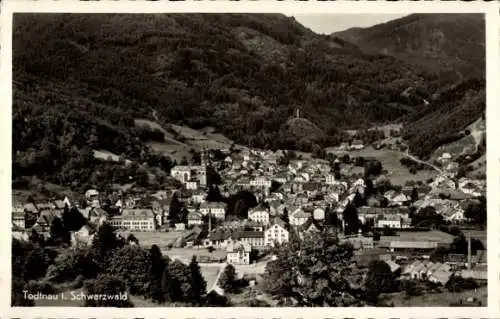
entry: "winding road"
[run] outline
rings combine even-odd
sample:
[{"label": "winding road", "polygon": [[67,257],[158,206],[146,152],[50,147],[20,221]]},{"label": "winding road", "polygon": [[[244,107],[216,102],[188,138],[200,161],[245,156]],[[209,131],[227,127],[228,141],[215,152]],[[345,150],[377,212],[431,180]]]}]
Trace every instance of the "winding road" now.
[{"label": "winding road", "polygon": [[444,171],[435,165],[431,163],[421,160],[414,156],[409,153],[409,148],[407,144],[402,143],[400,143],[406,147],[405,153],[404,151],[403,156],[407,157],[416,162],[421,164],[426,165],[432,168],[441,174],[444,174]]}]

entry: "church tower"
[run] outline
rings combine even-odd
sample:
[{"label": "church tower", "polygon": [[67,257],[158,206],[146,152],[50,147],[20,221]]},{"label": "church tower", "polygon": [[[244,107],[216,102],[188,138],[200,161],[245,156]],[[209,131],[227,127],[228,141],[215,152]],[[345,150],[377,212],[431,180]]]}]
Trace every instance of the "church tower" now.
[{"label": "church tower", "polygon": [[207,184],[207,161],[206,152],[204,148],[203,148],[200,155],[201,164],[200,169],[198,173],[198,179],[201,186],[206,186]]}]

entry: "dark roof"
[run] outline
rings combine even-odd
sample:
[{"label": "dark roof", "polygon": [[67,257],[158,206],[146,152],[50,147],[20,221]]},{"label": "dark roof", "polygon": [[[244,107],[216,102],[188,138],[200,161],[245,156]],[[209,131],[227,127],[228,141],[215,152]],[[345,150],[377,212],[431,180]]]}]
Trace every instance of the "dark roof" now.
[{"label": "dark roof", "polygon": [[308,191],[320,190],[322,186],[320,183],[312,182],[308,182],[303,184],[303,190]]}]

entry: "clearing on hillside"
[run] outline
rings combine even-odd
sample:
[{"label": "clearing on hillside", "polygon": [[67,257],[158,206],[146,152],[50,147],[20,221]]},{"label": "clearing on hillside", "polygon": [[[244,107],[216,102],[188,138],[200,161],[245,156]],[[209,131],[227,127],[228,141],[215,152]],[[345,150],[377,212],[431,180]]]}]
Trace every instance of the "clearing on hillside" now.
[{"label": "clearing on hillside", "polygon": [[388,172],[387,176],[393,185],[404,185],[408,180],[425,182],[430,178],[435,178],[438,173],[434,170],[428,169],[419,171],[415,174],[411,174],[408,168],[401,164],[400,160],[403,156],[402,152],[386,149],[377,150],[372,147],[368,147],[361,150],[343,151],[339,151],[338,154],[349,154],[350,157],[371,157],[379,160],[383,166],[384,169]]}]

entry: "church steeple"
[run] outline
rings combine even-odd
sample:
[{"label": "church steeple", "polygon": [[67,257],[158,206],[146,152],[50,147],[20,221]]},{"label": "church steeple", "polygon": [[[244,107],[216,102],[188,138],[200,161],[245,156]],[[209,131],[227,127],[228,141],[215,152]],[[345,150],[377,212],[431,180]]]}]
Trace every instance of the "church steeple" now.
[{"label": "church steeple", "polygon": [[296,112],[296,118],[299,119],[300,117],[300,111],[297,107]]}]

